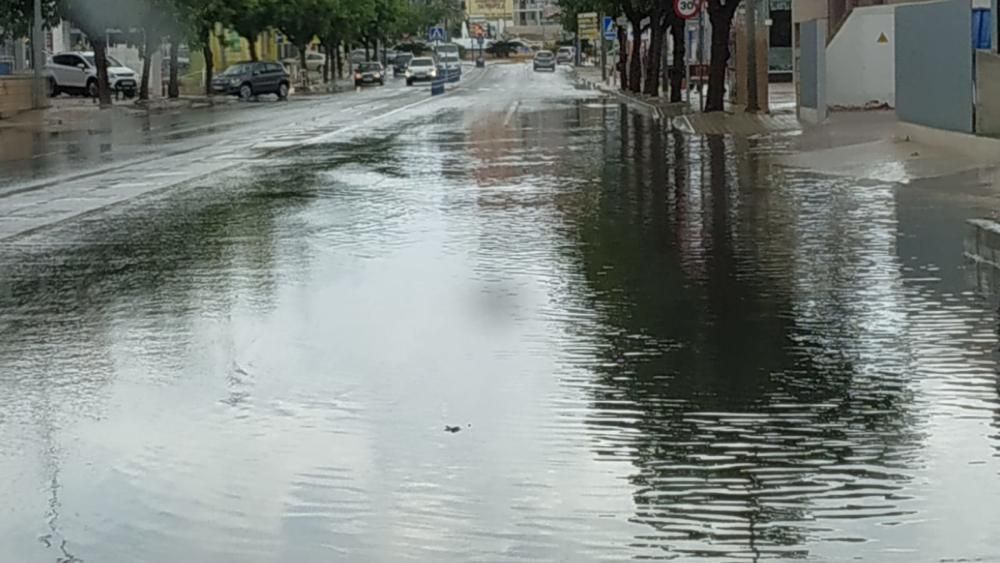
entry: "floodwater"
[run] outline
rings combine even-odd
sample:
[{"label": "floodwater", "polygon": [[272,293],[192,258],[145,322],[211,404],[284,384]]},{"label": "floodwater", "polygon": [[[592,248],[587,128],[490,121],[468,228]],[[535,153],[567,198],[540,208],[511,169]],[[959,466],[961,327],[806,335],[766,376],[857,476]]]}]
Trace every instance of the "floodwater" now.
[{"label": "floodwater", "polygon": [[773,165],[780,141],[690,137],[664,131],[643,117],[568,86],[562,75],[538,77],[511,66],[440,102],[357,131],[337,143],[317,145],[59,227],[3,248],[0,306],[0,561],[20,562],[524,561],[690,560],[930,561],[1000,559],[1000,418],[996,300],[983,273],[962,259],[963,219],[983,215],[995,199],[974,174],[900,185],[810,175]]}]

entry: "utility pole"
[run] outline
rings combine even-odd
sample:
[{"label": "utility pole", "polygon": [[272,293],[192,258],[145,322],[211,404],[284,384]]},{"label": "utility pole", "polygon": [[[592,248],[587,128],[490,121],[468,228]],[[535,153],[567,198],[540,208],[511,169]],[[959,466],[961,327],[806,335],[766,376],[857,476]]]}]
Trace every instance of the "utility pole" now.
[{"label": "utility pole", "polygon": [[607,70],[606,43],[604,25],[604,14],[602,12],[598,14],[598,21],[601,27],[599,42],[602,83],[607,83]]},{"label": "utility pole", "polygon": [[45,62],[45,58],[43,50],[43,38],[42,11],[41,0],[34,0],[34,8],[32,34],[32,58],[34,78],[33,85],[33,105],[34,109],[40,109],[45,107],[45,90],[43,82],[43,71]]},{"label": "utility pole", "polygon": [[756,31],[757,19],[756,15],[757,9],[757,5],[756,0],[748,0],[746,7],[746,21],[748,50],[747,69],[747,96],[746,111],[749,113],[755,113],[760,111],[758,96],[757,63],[757,48]]}]

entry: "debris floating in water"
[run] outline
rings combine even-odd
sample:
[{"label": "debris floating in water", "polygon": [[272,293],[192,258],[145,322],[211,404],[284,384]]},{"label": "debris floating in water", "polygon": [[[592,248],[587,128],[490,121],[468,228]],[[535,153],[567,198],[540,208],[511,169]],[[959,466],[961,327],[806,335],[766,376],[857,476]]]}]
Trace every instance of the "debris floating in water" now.
[{"label": "debris floating in water", "polygon": [[445,431],[451,433],[456,433],[462,430],[463,429],[459,426],[450,426],[446,425],[445,427]]}]

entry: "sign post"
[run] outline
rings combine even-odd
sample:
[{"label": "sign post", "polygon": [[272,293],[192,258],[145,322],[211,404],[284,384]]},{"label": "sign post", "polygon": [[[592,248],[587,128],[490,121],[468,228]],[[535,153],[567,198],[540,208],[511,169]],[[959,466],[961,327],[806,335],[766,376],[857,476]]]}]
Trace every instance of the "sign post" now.
[{"label": "sign post", "polygon": [[586,40],[593,42],[597,40],[599,36],[598,30],[599,22],[599,18],[597,12],[585,12],[577,15],[577,32],[575,62],[578,67],[580,65],[581,51],[581,41]]},{"label": "sign post", "polygon": [[[702,39],[701,27],[702,21],[700,17],[702,10],[702,0],[674,0],[674,11],[676,15],[682,19],[686,20],[685,29],[685,40],[686,44],[685,55],[685,82],[686,102],[690,105],[691,97],[691,77],[690,68],[692,59],[691,54],[692,43],[690,29],[691,20],[698,17],[699,36],[699,43],[698,48],[700,53],[702,47],[701,43]],[[699,68],[699,78],[701,73],[701,68]]]},{"label": "sign post", "polygon": [[600,56],[601,60],[602,76],[602,81],[606,82],[608,77],[607,74],[607,42],[614,42],[617,38],[614,22],[614,18],[607,16],[601,17],[602,25],[602,29],[600,46],[601,50]]}]

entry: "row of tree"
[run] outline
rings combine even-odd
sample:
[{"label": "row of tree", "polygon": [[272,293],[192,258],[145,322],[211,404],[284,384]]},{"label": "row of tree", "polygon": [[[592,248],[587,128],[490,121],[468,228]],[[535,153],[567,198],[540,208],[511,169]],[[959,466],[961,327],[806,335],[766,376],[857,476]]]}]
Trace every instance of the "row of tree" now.
[{"label": "row of tree", "polygon": [[[579,13],[593,12],[626,17],[633,32],[630,40],[628,30],[622,26],[618,27],[619,51],[618,69],[621,87],[626,90],[651,96],[659,96],[662,81],[669,82],[669,94],[672,102],[681,102],[685,72],[685,21],[675,13],[673,0],[559,0],[564,24],[570,29],[576,29],[576,18]],[[741,0],[704,0],[711,25],[711,44],[708,89],[704,111],[722,111],[724,107],[726,66],[730,57],[730,38],[733,18]],[[663,60],[663,46],[669,34],[673,41],[672,61]],[[643,37],[648,31],[649,42],[643,57]]]},{"label": "row of tree", "polygon": [[[95,54],[101,105],[111,105],[111,95],[107,73],[107,30],[122,30],[130,42],[138,46],[143,59],[140,98],[148,98],[150,60],[163,44],[169,44],[170,70],[168,93],[172,98],[178,96],[177,56],[179,44],[186,43],[204,53],[206,93],[211,94],[210,85],[214,71],[211,43],[215,37],[224,45],[226,29],[233,30],[248,41],[251,59],[257,60],[257,39],[263,31],[276,30],[298,49],[304,69],[307,46],[318,39],[327,53],[338,53],[341,47],[355,44],[374,45],[411,33],[419,34],[429,26],[453,18],[458,5],[450,0],[234,0],[42,0],[44,24],[49,25],[65,20],[78,27],[86,36]],[[0,33],[16,37],[28,36],[31,25],[34,0],[0,0]]]}]

